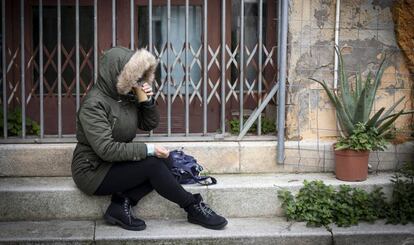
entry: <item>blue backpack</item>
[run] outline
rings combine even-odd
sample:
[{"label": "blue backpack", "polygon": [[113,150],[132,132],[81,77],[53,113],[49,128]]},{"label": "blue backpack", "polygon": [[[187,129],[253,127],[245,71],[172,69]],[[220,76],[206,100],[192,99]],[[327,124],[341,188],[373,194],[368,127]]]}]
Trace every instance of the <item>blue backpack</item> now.
[{"label": "blue backpack", "polygon": [[200,172],[204,169],[200,164],[198,164],[195,158],[191,156],[186,154],[181,150],[174,150],[170,152],[169,158],[172,164],[171,172],[176,178],[180,184],[191,184],[198,183],[202,185],[212,185],[217,183],[216,179],[210,176],[200,176]]}]

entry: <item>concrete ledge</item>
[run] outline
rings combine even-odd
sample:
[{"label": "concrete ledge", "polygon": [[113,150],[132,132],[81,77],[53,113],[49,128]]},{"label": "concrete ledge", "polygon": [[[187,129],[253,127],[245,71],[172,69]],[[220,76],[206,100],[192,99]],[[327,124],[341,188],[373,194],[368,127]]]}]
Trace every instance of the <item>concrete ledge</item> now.
[{"label": "concrete ledge", "polygon": [[[197,226],[189,226],[185,220],[174,220],[166,221],[152,220],[148,221],[148,228],[140,234],[123,230],[117,227],[109,226],[102,222],[97,222],[96,231],[96,240],[97,244],[112,244],[116,243],[129,244],[227,244],[286,244],[302,245],[313,244],[317,245],[332,244],[332,238],[330,233],[324,228],[309,228],[302,222],[287,222],[283,219],[277,218],[234,218],[229,220],[229,224],[224,230],[218,231],[207,230]],[[333,228],[333,238],[336,245],[379,245],[400,244],[409,245],[410,240],[414,238],[414,225],[385,225],[383,221],[379,221],[373,224],[362,223],[355,227],[343,228]]]},{"label": "concrete ledge", "polygon": [[12,243],[25,244],[32,244],[36,243],[41,244],[92,244],[94,236],[95,221],[62,221],[56,220],[54,221],[49,221],[45,222],[40,221],[12,222],[0,222],[0,244],[8,244]]},{"label": "concrete ledge", "polygon": [[[208,173],[224,174],[235,173],[281,173],[304,172],[331,172],[334,168],[334,158],[332,148],[332,142],[326,141],[289,141],[285,142],[286,149],[285,154],[285,165],[278,165],[276,161],[277,157],[276,152],[277,142],[271,141],[249,142],[161,142],[156,144],[163,145],[172,150],[183,147],[186,152],[196,157]],[[12,144],[8,145],[0,145],[0,176],[17,177],[54,176],[58,177],[65,176],[71,176],[71,161],[75,144]],[[388,171],[393,170],[404,162],[414,160],[414,142],[407,142],[397,146],[391,145],[383,152],[373,152],[370,156],[370,163],[374,170]]]},{"label": "concrete ledge", "polygon": [[[270,217],[281,216],[282,212],[277,195],[278,189],[285,188],[294,192],[303,186],[303,180],[322,180],[327,184],[338,186],[345,183],[368,190],[376,186],[382,186],[386,195],[390,195],[391,182],[389,180],[391,175],[387,173],[382,173],[377,175],[371,175],[365,182],[345,182],[335,179],[332,174],[259,174],[215,175],[218,181],[217,185],[207,187],[196,185],[184,185],[186,189],[193,193],[201,193],[207,203],[217,212],[227,217]],[[23,178],[0,178],[0,221],[17,220],[79,219],[100,219],[109,204],[109,197],[88,196],[79,191],[70,177],[27,177]],[[135,213],[140,217],[149,218],[185,218],[185,212],[176,205],[159,196],[155,191],[142,199],[135,209]]]},{"label": "concrete ledge", "polygon": [[301,244],[305,245],[309,244],[330,244],[330,234],[322,228],[310,229],[305,227],[303,223],[290,224],[282,219],[274,218],[236,218],[229,219],[229,223],[225,229],[217,231],[203,228],[199,226],[189,224],[186,220],[149,220],[147,223],[147,229],[141,233],[126,231],[114,226],[110,226],[102,222],[97,222],[95,239],[97,244],[181,244],[215,244],[232,244],[236,245],[243,244],[259,244],[263,245],[272,244]]},{"label": "concrete ledge", "polygon": [[[269,244],[294,245],[298,244],[305,245],[330,245],[332,240],[331,234],[324,228],[307,228],[304,223],[289,222],[281,218],[230,218],[226,228],[218,231],[206,229],[189,223],[185,219],[163,220],[146,220],[147,229],[143,231],[130,231],[107,224],[101,220],[95,221],[46,221],[34,222],[30,221],[16,222],[0,222],[0,244],[8,244],[12,243],[25,244],[121,244],[168,244],[172,245],[191,244],[235,244]],[[385,225],[383,221],[379,221],[373,224],[362,223],[357,226],[346,228],[333,227],[333,237],[336,245],[385,245],[392,244],[411,245],[414,238],[414,225]]]},{"label": "concrete ledge", "polygon": [[332,230],[336,244],[362,244],[385,245],[393,244],[410,245],[414,245],[414,226],[412,223],[405,225],[397,225],[385,224],[385,221],[381,220],[376,222],[373,224],[361,223],[356,226],[346,227],[347,228],[334,226]]},{"label": "concrete ledge", "polygon": [[0,176],[71,176],[71,162],[75,144],[9,144],[7,145],[0,145]]}]

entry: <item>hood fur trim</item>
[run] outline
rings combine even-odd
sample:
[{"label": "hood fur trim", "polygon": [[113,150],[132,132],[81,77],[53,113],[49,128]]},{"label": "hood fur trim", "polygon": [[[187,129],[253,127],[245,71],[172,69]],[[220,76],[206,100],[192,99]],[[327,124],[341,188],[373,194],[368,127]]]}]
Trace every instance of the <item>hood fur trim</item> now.
[{"label": "hood fur trim", "polygon": [[140,49],[135,52],[123,68],[117,79],[117,83],[116,85],[118,93],[124,95],[128,94],[131,90],[133,86],[141,85],[146,82],[151,85],[154,79],[155,75],[155,71],[158,64],[156,59],[153,54],[144,49]]}]

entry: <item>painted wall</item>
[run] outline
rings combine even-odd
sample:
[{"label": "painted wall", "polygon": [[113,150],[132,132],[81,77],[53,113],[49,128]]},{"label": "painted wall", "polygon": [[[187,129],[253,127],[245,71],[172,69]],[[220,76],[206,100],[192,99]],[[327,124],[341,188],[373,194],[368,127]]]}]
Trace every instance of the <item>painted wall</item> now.
[{"label": "painted wall", "polygon": [[[292,140],[305,139],[327,139],[337,135],[335,112],[321,86],[309,80],[309,76],[321,80],[326,80],[328,84],[333,85],[334,51],[335,1],[331,0],[291,0],[289,11],[288,54],[288,78],[287,137]],[[412,92],[414,77],[408,70],[402,53],[395,40],[394,27],[391,14],[392,0],[346,0],[341,2],[339,44],[342,49],[348,74],[352,74],[360,69],[365,76],[370,71],[376,71],[385,53],[388,61],[374,107],[375,111],[384,106],[388,106],[403,96],[407,97],[400,108],[413,109],[413,97]],[[412,130],[413,116],[402,116],[395,125],[403,132]]]}]

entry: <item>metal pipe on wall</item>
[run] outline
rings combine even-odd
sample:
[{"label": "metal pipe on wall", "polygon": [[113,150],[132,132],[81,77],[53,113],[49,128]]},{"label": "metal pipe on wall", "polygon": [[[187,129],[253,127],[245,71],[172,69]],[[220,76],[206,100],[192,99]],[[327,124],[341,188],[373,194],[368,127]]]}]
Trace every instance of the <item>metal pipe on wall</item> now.
[{"label": "metal pipe on wall", "polygon": [[[336,47],[340,46],[339,45],[339,41],[340,19],[340,8],[341,2],[340,0],[336,0],[336,4],[335,23],[335,37],[334,42]],[[338,78],[338,69],[339,65],[338,58],[339,58],[336,52],[334,52],[334,83],[333,87],[335,92],[337,88]]]},{"label": "metal pipe on wall", "polygon": [[283,164],[285,152],[284,151],[284,142],[285,132],[284,134],[285,126],[285,88],[286,84],[287,64],[287,43],[288,21],[288,10],[289,0],[282,0],[281,19],[281,35],[279,47],[280,53],[280,62],[279,66],[280,68],[279,75],[278,106],[278,131],[277,160],[277,164]]},{"label": "metal pipe on wall", "polygon": [[[281,20],[282,12],[281,14],[282,8],[282,0],[278,0],[277,16],[278,28],[278,33],[277,40],[278,38],[277,45],[278,49],[277,58],[277,62],[278,66],[279,69],[280,58],[280,52],[279,48],[281,41],[281,34],[282,24]],[[280,72],[280,69],[277,71]]]},{"label": "metal pipe on wall", "polygon": [[[279,68],[280,60],[280,46],[279,48],[281,41],[281,20],[280,22],[282,5],[282,0],[277,0],[277,52],[276,56],[277,62],[276,61],[277,69],[277,79],[279,79],[280,67]],[[275,124],[277,128],[278,126],[277,127],[278,122],[278,113],[276,113]],[[275,105],[278,106],[278,105],[279,104]],[[277,101],[277,98],[276,99]]]},{"label": "metal pipe on wall", "polygon": [[[336,0],[335,24],[335,32],[334,43],[335,47],[334,48],[338,47],[339,49],[339,42],[340,22],[340,8],[341,2],[340,0]],[[338,55],[334,50],[334,80],[333,87],[334,93],[337,93],[338,84],[339,70],[339,59]],[[338,120],[336,112],[335,114],[335,118],[337,131],[343,136],[343,135],[342,131],[338,130],[340,129],[340,123]]]}]

